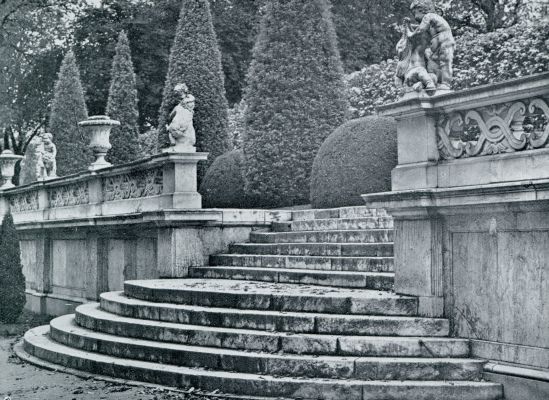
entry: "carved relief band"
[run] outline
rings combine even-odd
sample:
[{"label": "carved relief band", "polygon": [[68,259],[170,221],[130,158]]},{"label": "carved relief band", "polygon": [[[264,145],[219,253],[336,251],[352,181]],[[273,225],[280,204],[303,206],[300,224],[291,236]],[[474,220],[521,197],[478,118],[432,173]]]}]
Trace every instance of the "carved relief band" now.
[{"label": "carved relief band", "polygon": [[51,208],[89,204],[89,191],[87,182],[62,186],[51,189],[48,193]]},{"label": "carved relief band", "polygon": [[163,172],[161,168],[157,168],[147,170],[137,171],[115,176],[107,177],[103,179],[103,195],[104,201],[111,201],[138,198],[150,197],[162,194],[163,190]]},{"label": "carved relief band", "polygon": [[17,194],[9,197],[10,208],[12,212],[19,212],[39,210],[38,191],[31,191],[25,193]]},{"label": "carved relief band", "polygon": [[437,123],[437,136],[440,159],[453,159],[513,152],[548,147],[549,139],[549,108],[547,100],[543,98],[535,98],[533,99],[525,100],[488,106],[463,112],[456,112],[441,116]]}]

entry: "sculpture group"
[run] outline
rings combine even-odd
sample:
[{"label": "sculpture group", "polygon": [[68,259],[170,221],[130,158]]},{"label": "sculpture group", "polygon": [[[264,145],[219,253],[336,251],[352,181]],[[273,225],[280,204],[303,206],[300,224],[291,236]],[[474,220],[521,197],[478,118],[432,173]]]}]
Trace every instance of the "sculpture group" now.
[{"label": "sculpture group", "polygon": [[170,141],[172,146],[165,151],[186,152],[196,152],[195,144],[196,140],[195,130],[193,125],[193,121],[195,102],[194,96],[189,92],[188,87],[184,84],[179,84],[175,86],[174,91],[179,99],[179,103],[174,108],[170,114],[166,128],[168,132]]},{"label": "sculpture group", "polygon": [[39,142],[35,148],[36,160],[36,175],[38,180],[45,180],[55,178],[57,177],[57,167],[56,160],[57,150],[56,146],[53,142],[53,134],[45,132],[38,137]]},{"label": "sculpture group", "polygon": [[402,36],[397,45],[397,52],[399,59],[395,80],[397,85],[404,88],[406,92],[415,91],[419,92],[424,91],[431,96],[438,91],[450,91],[453,72],[452,67],[455,43],[451,29],[447,21],[437,13],[433,0],[414,0],[410,8],[418,25],[412,25],[410,19],[406,18],[401,27]]}]

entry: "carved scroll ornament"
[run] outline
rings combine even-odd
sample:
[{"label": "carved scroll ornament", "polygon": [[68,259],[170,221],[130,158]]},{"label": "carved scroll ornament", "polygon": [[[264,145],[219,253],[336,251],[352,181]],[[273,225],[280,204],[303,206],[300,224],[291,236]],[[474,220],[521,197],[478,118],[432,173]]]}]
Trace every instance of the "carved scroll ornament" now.
[{"label": "carved scroll ornament", "polygon": [[[439,156],[443,159],[453,159],[513,152],[547,147],[549,140],[549,107],[546,100],[541,98],[536,98],[529,101],[522,101],[491,106],[469,111],[452,113],[439,118],[437,128]],[[461,138],[466,131],[474,132],[474,137],[465,139]]]},{"label": "carved scroll ornament", "polygon": [[9,197],[10,208],[12,212],[21,212],[38,210],[39,208],[38,191],[31,191],[31,192],[14,195]]},{"label": "carved scroll ornament", "polygon": [[83,182],[78,184],[68,185],[54,188],[49,191],[50,206],[51,208],[89,204],[89,191],[87,183]]},{"label": "carved scroll ornament", "polygon": [[138,171],[116,176],[108,177],[103,180],[103,193],[105,201],[109,201],[148,197],[162,194],[163,190],[163,172],[161,168],[142,171]]}]

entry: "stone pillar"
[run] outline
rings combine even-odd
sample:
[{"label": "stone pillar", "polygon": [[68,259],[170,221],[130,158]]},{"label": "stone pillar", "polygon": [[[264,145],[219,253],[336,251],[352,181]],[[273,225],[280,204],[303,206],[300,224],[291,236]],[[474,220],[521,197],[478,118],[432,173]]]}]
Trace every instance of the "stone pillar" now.
[{"label": "stone pillar", "polygon": [[178,209],[196,209],[202,207],[201,196],[198,192],[197,185],[197,166],[198,162],[207,159],[207,153],[165,153],[171,162],[165,163],[163,169],[163,193],[171,196],[171,208]]}]

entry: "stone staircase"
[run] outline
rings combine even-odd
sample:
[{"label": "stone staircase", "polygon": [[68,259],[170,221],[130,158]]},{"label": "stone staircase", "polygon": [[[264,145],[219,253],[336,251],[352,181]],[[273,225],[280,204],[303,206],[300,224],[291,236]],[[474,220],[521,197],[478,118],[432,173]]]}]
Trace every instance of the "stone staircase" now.
[{"label": "stone staircase", "polygon": [[448,337],[450,325],[446,319],[417,317],[417,298],[395,295],[391,290],[393,282],[392,220],[381,210],[357,207],[338,209],[294,212],[292,223],[274,223],[271,232],[253,232],[248,243],[231,245],[229,253],[212,256],[210,266],[191,268],[189,279],[130,281],[125,283],[124,292],[102,293],[100,302],[79,306],[74,314],[54,319],[50,325],[33,329],[24,336],[24,348],[30,355],[57,364],[94,373],[173,386],[186,386],[227,393],[276,398],[358,400],[492,400],[502,399],[502,386],[482,381],[483,361],[469,358],[469,344],[467,340]]}]

